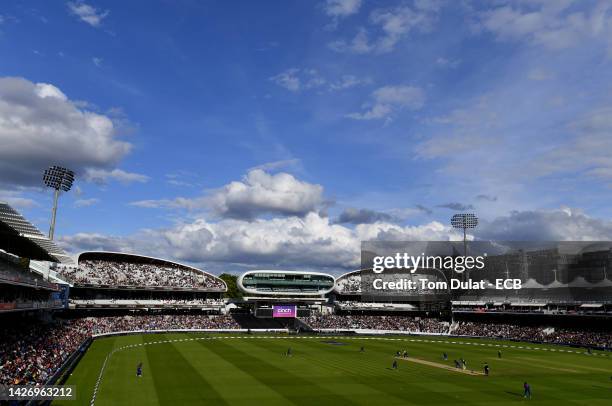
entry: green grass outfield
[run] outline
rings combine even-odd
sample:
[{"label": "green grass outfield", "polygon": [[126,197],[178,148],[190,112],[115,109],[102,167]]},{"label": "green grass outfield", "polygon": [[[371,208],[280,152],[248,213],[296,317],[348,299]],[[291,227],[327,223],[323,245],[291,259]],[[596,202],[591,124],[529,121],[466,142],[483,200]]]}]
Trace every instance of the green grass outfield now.
[{"label": "green grass outfield", "polygon": [[[116,350],[108,359],[95,398],[95,406],[212,405],[437,405],[515,405],[526,401],[522,396],[522,385],[525,380],[531,384],[533,397],[529,402],[544,405],[612,405],[612,357],[596,351],[594,356],[571,348],[485,340],[431,337],[298,337],[282,335],[255,335],[186,333],[118,336],[98,339],[92,345],[66,383],[77,386],[77,401],[55,401],[53,405],[89,405],[105,358],[111,351]],[[399,370],[390,369],[397,350],[407,350],[410,357],[451,365],[454,359],[465,358],[469,369],[481,371],[484,362],[488,362],[492,376],[473,376],[435,367],[399,360]],[[143,378],[136,378],[136,365],[143,362]],[[283,355],[289,346],[293,349],[293,357]],[[449,361],[442,361],[442,352],[448,352]],[[502,359],[497,358],[497,349],[502,350]],[[359,351],[361,346],[365,347],[364,354]]]}]

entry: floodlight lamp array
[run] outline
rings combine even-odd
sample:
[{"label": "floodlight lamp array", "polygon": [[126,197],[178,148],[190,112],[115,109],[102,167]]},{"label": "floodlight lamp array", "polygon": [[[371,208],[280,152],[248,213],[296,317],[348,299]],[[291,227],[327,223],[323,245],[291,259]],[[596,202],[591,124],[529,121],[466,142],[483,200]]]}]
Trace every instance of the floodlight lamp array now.
[{"label": "floodlight lamp array", "polygon": [[478,224],[478,219],[476,215],[472,213],[462,213],[460,214],[456,214],[452,216],[451,221],[451,225],[455,228],[465,229],[469,229],[476,228]]},{"label": "floodlight lamp array", "polygon": [[73,184],[74,180],[74,173],[72,170],[59,166],[51,166],[44,172],[43,179],[44,184],[49,187],[57,190],[61,190],[66,192],[70,190]]}]

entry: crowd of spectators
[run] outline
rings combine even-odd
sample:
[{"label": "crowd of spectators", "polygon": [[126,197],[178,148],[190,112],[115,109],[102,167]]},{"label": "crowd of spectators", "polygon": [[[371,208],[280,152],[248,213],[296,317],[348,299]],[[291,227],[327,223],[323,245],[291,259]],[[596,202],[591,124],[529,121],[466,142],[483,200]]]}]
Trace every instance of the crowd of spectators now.
[{"label": "crowd of spectators", "polygon": [[451,333],[455,335],[473,336],[497,338],[558,344],[566,344],[597,347],[612,348],[612,332],[602,332],[561,328],[550,328],[508,324],[469,322],[460,322],[456,328]]},{"label": "crowd of spectators", "polygon": [[225,303],[224,299],[206,298],[208,299],[121,299],[112,298],[108,299],[70,299],[70,304],[87,305],[106,304],[129,305],[150,305],[179,306],[177,307],[186,306],[194,307],[201,306],[223,306]]},{"label": "crowd of spectators", "polygon": [[415,308],[415,306],[410,304],[404,303],[396,303],[374,302],[352,301],[338,301],[334,303],[341,309],[361,309],[365,310],[372,309],[388,310],[397,309],[402,309],[406,310]]},{"label": "crowd of spectators", "polygon": [[61,320],[51,323],[12,324],[0,327],[0,384],[43,384],[50,378],[71,354],[90,336],[97,334],[122,331],[185,329],[237,329],[240,325],[230,316],[176,315],[144,315],[140,316],[108,317],[96,317],[67,320]]},{"label": "crowd of spectators", "polygon": [[304,320],[308,325],[314,329],[364,329],[387,330],[415,332],[430,333],[448,333],[448,324],[437,319],[425,318],[417,318],[395,315],[386,315],[382,316],[376,315],[338,315],[328,314],[326,315],[318,315],[312,316]]},{"label": "crowd of spectators", "polygon": [[71,323],[53,325],[33,323],[29,325],[17,325],[13,324],[5,326],[0,330],[0,384],[43,384],[80,345],[89,335],[87,331],[77,327]]},{"label": "crowd of spectators", "polygon": [[[612,348],[612,333],[562,328],[550,328],[510,324],[463,322],[453,325],[452,335],[484,337],[548,343]],[[415,318],[403,316],[385,315],[314,315],[303,320],[314,329],[364,329],[389,330],[428,333],[449,333],[449,324],[432,318]]]},{"label": "crowd of spectators", "polygon": [[347,294],[354,293],[361,293],[361,274],[352,274],[343,277],[336,280],[336,288],[339,292]]},{"label": "crowd of spectators", "polygon": [[91,260],[81,260],[78,267],[58,267],[57,270],[59,274],[73,283],[80,285],[131,286],[148,287],[193,288],[208,289],[222,289],[226,286],[221,280],[205,273],[196,271],[190,268],[177,265],[158,265],[142,263],[134,263],[113,261]]},{"label": "crowd of spectators", "polygon": [[144,316],[102,317],[78,319],[75,321],[76,325],[85,328],[93,334],[100,334],[119,331],[157,330],[180,329],[236,329],[240,328],[239,324],[230,316],[221,315],[215,316],[193,315],[148,315]]}]

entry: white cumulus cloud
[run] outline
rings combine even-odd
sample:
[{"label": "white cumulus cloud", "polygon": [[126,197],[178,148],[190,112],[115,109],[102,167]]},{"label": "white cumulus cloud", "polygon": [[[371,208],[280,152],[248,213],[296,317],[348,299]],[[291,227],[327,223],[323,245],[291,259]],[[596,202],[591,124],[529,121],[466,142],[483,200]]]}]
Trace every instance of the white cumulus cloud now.
[{"label": "white cumulus cloud", "polygon": [[303,216],[310,212],[319,210],[324,205],[323,189],[321,185],[310,183],[296,179],[293,175],[286,173],[271,174],[260,168],[255,168],[248,171],[241,181],[234,181],[218,189],[209,192],[204,195],[190,198],[178,197],[171,199],[131,201],[130,205],[145,208],[157,208],[182,209],[213,212],[217,217],[251,220],[261,215],[294,216]]},{"label": "white cumulus cloud", "polygon": [[251,218],[259,214],[269,213],[300,216],[317,209],[323,202],[323,186],[298,180],[293,175],[285,173],[270,174],[260,169],[254,169],[247,173],[243,180],[232,182],[219,190],[211,196],[212,204],[216,212],[226,217],[239,218]]},{"label": "white cumulus cloud", "polygon": [[116,126],[110,117],[83,108],[82,104],[71,100],[56,86],[46,83],[34,83],[23,78],[5,77],[0,79],[0,184],[25,186],[40,185],[42,171],[50,165],[57,164],[71,168],[79,175],[91,169],[108,170],[118,164],[131,150],[131,144],[118,138]]}]

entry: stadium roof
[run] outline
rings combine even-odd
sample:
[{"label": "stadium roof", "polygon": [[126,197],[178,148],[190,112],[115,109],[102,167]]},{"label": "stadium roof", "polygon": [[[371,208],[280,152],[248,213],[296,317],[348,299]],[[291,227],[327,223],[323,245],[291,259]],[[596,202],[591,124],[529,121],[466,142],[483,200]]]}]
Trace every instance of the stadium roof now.
[{"label": "stadium roof", "polygon": [[18,212],[5,202],[0,202],[0,244],[0,248],[6,251],[29,259],[45,261],[58,262],[69,264],[73,263],[72,258],[28,221]]}]

